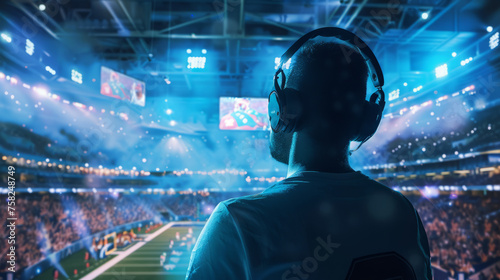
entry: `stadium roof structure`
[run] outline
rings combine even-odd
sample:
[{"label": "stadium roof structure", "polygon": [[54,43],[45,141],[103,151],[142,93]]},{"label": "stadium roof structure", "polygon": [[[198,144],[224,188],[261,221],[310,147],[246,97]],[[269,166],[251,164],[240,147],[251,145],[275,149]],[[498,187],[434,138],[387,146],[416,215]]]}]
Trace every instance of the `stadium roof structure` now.
[{"label": "stadium roof structure", "polygon": [[[272,74],[274,58],[279,56],[299,36],[313,29],[326,26],[338,26],[355,32],[370,44],[385,67],[388,84],[414,79],[427,74],[410,66],[409,59],[412,53],[424,52],[429,53],[457,51],[481,38],[486,32],[486,26],[498,26],[500,19],[494,1],[446,0],[433,1],[429,0],[376,1],[358,0],[322,1],[318,0],[296,1],[203,0],[153,1],[120,0],[112,1],[50,1],[41,12],[41,2],[33,0],[18,1],[5,1],[2,5],[7,7],[2,14],[5,19],[11,9],[34,22],[56,41],[60,41],[69,46],[76,57],[91,57],[105,61],[115,61],[130,74],[162,82],[167,78],[171,83],[169,93],[175,96],[206,96],[206,91],[196,87],[202,84],[223,95],[227,93],[243,96],[262,96],[270,85],[269,78]],[[208,65],[202,72],[186,68],[186,49],[193,49],[193,56],[202,55],[200,51],[204,50]],[[390,63],[396,50],[401,61],[396,64]],[[149,91],[149,96],[161,96],[163,90]],[[244,80],[257,80],[258,87],[251,87]]]}]

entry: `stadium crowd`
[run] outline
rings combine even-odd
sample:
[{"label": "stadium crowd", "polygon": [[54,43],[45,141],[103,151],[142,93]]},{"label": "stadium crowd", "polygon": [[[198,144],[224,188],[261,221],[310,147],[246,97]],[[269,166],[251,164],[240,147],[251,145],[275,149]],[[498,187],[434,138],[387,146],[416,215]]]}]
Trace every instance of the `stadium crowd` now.
[{"label": "stadium crowd", "polygon": [[417,210],[424,224],[429,239],[432,264],[448,271],[450,277],[457,278],[458,273],[463,273],[467,276],[476,272],[495,262],[500,260],[500,225],[498,221],[498,216],[500,208],[500,198],[496,196],[478,196],[449,194],[430,199],[420,196],[413,196],[409,197]]},{"label": "stadium crowd", "polygon": [[[102,195],[91,193],[82,193],[80,194],[24,194],[16,200],[16,212],[18,216],[16,232],[16,253],[18,257],[18,266],[22,268],[33,265],[52,253],[60,250],[83,237],[116,226],[136,221],[152,219],[165,209],[161,206],[132,196],[124,196]],[[0,254],[6,257],[8,246],[1,246]],[[2,211],[0,217],[3,221],[7,221],[6,211]],[[6,271],[5,262],[1,262],[0,271]],[[7,196],[1,195],[1,199],[5,201]],[[2,236],[3,240],[7,240],[6,236]],[[5,230],[3,235],[9,233]]]},{"label": "stadium crowd", "polygon": [[428,114],[432,117],[424,117],[420,115],[417,117],[413,117],[404,122],[395,118],[389,121],[390,124],[397,127],[399,126],[402,131],[385,145],[383,149],[376,148],[376,153],[370,157],[370,161],[374,163],[387,162],[393,163],[408,162],[436,158],[442,160],[448,159],[454,157],[458,158],[466,153],[490,150],[500,147],[499,137],[500,113],[499,106],[495,106],[474,111],[470,109],[467,104],[467,109],[461,108],[457,106],[453,112],[443,112],[439,114],[431,109],[425,110],[423,114]]}]

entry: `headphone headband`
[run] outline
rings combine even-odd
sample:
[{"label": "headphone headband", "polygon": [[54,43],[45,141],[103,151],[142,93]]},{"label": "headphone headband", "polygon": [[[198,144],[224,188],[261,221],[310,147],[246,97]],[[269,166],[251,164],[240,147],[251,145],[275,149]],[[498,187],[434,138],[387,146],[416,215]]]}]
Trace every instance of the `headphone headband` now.
[{"label": "headphone headband", "polygon": [[281,56],[279,65],[277,69],[281,69],[283,64],[287,62],[306,42],[318,36],[325,37],[335,37],[347,42],[357,49],[364,58],[370,73],[370,79],[375,87],[379,89],[384,85],[384,78],[382,70],[373,52],[364,41],[353,33],[344,29],[333,27],[323,27],[307,33],[301,37]]},{"label": "headphone headband", "polygon": [[290,132],[294,130],[302,113],[302,108],[299,96],[299,91],[291,88],[285,88],[286,82],[286,76],[282,68],[285,63],[309,40],[318,36],[327,37],[334,37],[349,44],[358,51],[365,61],[369,72],[369,78],[377,89],[370,97],[369,101],[364,100],[362,112],[365,120],[354,135],[349,136],[352,140],[360,142],[357,149],[365,142],[373,136],[377,129],[380,123],[385,105],[385,94],[382,88],[384,84],[384,78],[381,67],[372,51],[364,41],[353,33],[343,29],[334,27],[326,27],[314,30],[302,36],[282,55],[276,72],[274,76],[274,86],[275,90],[270,93],[268,99],[268,111],[271,128],[275,132]]}]

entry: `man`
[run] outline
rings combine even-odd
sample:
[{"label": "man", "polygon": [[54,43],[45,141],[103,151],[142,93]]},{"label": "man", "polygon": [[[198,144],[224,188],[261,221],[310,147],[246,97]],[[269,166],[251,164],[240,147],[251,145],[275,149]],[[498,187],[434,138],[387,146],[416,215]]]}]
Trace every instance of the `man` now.
[{"label": "man", "polygon": [[291,132],[270,132],[270,150],[273,158],[288,165],[287,178],[256,195],[230,199],[219,204],[205,226],[193,251],[186,279],[294,279],[432,279],[427,237],[417,212],[404,196],[352,169],[348,163],[349,144],[363,121],[360,109],[366,97],[367,67],[361,55],[350,46],[342,42],[310,42],[295,55],[286,86],[298,90],[303,111],[296,128]]}]

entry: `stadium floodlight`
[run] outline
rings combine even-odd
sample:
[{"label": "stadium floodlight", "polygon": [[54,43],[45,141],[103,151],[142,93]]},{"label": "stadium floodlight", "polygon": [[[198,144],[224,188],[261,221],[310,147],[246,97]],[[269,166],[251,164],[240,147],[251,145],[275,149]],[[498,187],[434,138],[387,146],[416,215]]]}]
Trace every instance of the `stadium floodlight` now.
[{"label": "stadium floodlight", "polygon": [[492,50],[496,48],[499,44],[499,32],[497,32],[491,36],[489,40],[489,46],[491,50],[492,48]]},{"label": "stadium floodlight", "polygon": [[7,34],[5,33],[1,33],[1,35],[0,35],[4,41],[8,42],[6,43],[10,43],[12,42],[12,38]]},{"label": "stadium floodlight", "polygon": [[441,78],[448,75],[448,68],[446,63],[435,68],[435,72],[436,78]]},{"label": "stadium floodlight", "polygon": [[[287,62],[282,65],[282,69],[289,69],[291,62],[291,57]],[[278,69],[278,67],[280,63],[281,58],[279,57],[275,57],[275,69]]]},{"label": "stadium floodlight", "polygon": [[81,84],[83,83],[83,77],[81,73],[80,73],[74,69],[72,69],[71,72],[71,79],[75,82]]},{"label": "stadium floodlight", "polygon": [[45,69],[46,71],[53,75],[57,74],[56,73],[56,71],[49,66],[46,66]]},{"label": "stadium floodlight", "polygon": [[389,93],[389,97],[388,100],[391,101],[396,99],[400,97],[399,96],[400,91],[398,88],[397,90],[393,90],[393,91]]},{"label": "stadium floodlight", "polygon": [[461,66],[464,66],[473,60],[473,57],[470,57],[466,59],[461,61]]},{"label": "stadium floodlight", "polygon": [[406,87],[408,85],[407,81],[406,83],[405,81],[403,85]]},{"label": "stadium floodlight", "polygon": [[28,39],[26,39],[26,43],[25,50],[28,55],[32,56],[34,52],[35,47],[33,42]]},{"label": "stadium floodlight", "polygon": [[493,31],[493,27],[491,26],[487,26],[486,31],[487,29],[488,34],[489,33]]},{"label": "stadium floodlight", "polygon": [[168,123],[172,126],[175,126],[176,124],[177,123],[173,120],[172,120]]},{"label": "stadium floodlight", "polygon": [[171,109],[167,109],[166,112],[167,115],[171,115],[172,114],[172,110]]},{"label": "stadium floodlight", "polygon": [[205,69],[206,57],[188,57],[188,63],[187,68],[190,69]]},{"label": "stadium floodlight", "polygon": [[192,50],[190,49],[188,49],[185,51],[189,54],[193,53],[192,52]]},{"label": "stadium floodlight", "polygon": [[46,8],[47,7],[43,4],[40,4],[38,8],[39,8],[40,11],[44,11]]},{"label": "stadium floodlight", "polygon": [[427,20],[429,16],[429,13],[428,12],[424,12],[421,14],[421,18],[424,20]]},{"label": "stadium floodlight", "polygon": [[207,53],[207,50],[206,49],[202,49],[202,53],[205,54]]},{"label": "stadium floodlight", "polygon": [[456,52],[452,52],[451,56],[452,54],[452,57],[456,57],[457,55],[457,53]]}]

